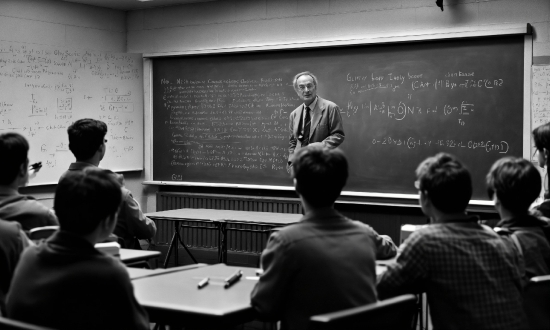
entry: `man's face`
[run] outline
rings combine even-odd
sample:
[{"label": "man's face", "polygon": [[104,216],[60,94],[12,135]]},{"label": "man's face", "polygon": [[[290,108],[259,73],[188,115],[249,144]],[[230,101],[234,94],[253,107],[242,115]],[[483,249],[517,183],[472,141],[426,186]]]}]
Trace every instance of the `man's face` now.
[{"label": "man's face", "polygon": [[311,76],[307,75],[301,75],[297,80],[297,93],[301,100],[307,105],[311,104],[314,100],[316,96],[316,87],[313,80]]}]

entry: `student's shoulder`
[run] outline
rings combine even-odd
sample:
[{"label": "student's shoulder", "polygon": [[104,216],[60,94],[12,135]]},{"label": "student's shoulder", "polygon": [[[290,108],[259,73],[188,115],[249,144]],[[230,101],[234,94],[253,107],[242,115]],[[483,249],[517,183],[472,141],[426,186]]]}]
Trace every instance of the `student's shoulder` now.
[{"label": "student's shoulder", "polygon": [[96,274],[96,276],[105,278],[111,281],[129,281],[129,276],[127,271],[125,267],[121,262],[121,261],[112,256],[101,253],[95,255],[92,262],[90,262],[90,266],[91,272]]},{"label": "student's shoulder", "polygon": [[5,238],[18,237],[21,229],[21,225],[17,222],[13,221],[0,220],[0,237]]}]

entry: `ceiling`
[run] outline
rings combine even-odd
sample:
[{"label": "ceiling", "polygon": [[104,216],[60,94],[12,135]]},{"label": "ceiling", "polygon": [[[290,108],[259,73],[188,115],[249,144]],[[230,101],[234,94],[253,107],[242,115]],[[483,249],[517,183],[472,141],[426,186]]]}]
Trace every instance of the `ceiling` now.
[{"label": "ceiling", "polygon": [[95,6],[127,11],[140,9],[174,5],[183,4],[195,3],[199,2],[216,1],[214,0],[151,0],[147,1],[129,0],[61,0],[68,2],[77,3]]}]

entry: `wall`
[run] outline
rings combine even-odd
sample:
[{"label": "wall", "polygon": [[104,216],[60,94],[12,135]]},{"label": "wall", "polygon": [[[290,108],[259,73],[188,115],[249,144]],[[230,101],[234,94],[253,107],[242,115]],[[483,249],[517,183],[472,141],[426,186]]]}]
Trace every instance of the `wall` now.
[{"label": "wall", "polygon": [[[96,51],[117,52],[126,52],[126,12],[58,1],[42,0],[1,0],[0,5],[0,40],[32,44],[37,44]],[[48,206],[52,206],[55,186],[38,186],[21,189],[23,193],[32,195]],[[125,174],[127,185],[134,193],[138,201],[142,201],[142,171]],[[31,145],[31,149],[37,147]]]},{"label": "wall", "polygon": [[[303,42],[375,37],[431,30],[435,32],[445,28],[471,27],[523,23],[530,23],[534,29],[533,64],[550,63],[550,0],[444,0],[444,12],[437,7],[434,0],[223,0],[143,10],[129,11],[127,17],[127,52],[164,53],[192,50],[227,48]],[[203,188],[159,187],[164,191],[207,192]],[[151,193],[157,188],[150,188],[147,198],[150,212],[156,201]],[[251,194],[269,195],[270,192],[251,192]],[[229,190],[222,193],[234,193]],[[289,198],[293,194],[284,194]],[[241,194],[250,193],[242,190]]]}]

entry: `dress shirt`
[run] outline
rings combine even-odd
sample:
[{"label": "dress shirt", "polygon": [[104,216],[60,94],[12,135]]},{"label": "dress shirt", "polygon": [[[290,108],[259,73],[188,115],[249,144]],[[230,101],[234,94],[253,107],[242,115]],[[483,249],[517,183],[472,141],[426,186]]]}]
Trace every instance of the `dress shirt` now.
[{"label": "dress shirt", "polygon": [[475,217],[467,221],[433,224],[413,232],[405,242],[395,264],[389,265],[387,271],[379,277],[377,286],[379,298],[383,299],[401,294],[427,292],[434,329],[474,329],[478,330],[489,329],[501,330],[508,329],[524,329],[527,321],[522,307],[522,289],[521,282],[522,264],[513,244],[497,235],[491,228],[477,224]]},{"label": "dress shirt", "polygon": [[[306,117],[306,112],[308,107],[309,107],[310,111],[309,109],[310,120],[312,119],[313,115],[313,110],[317,104],[318,98],[318,96],[316,96],[313,102],[308,106],[305,106],[307,105],[303,104],[303,113],[302,115],[305,120]],[[302,131],[304,128],[306,123],[304,119],[302,125]]]}]

